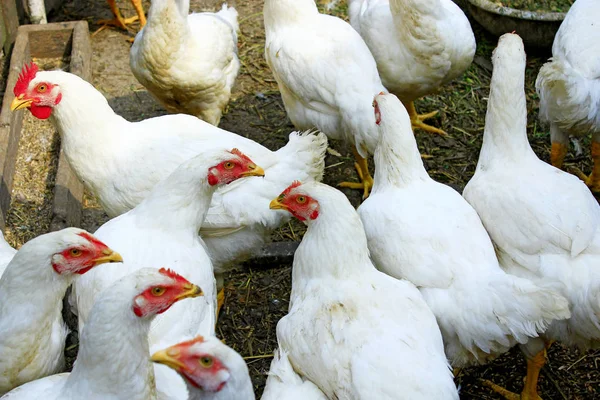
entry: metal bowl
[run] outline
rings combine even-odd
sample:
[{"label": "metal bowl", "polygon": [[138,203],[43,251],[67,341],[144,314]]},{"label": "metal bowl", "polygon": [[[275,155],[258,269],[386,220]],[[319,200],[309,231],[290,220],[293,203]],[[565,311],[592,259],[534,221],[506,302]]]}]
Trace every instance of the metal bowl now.
[{"label": "metal bowl", "polygon": [[551,48],[556,33],[567,13],[547,12],[537,12],[520,10],[498,5],[488,0],[468,0],[468,9],[472,17],[488,31],[494,35],[499,36],[505,33],[515,31],[523,40],[526,46],[542,48]]}]

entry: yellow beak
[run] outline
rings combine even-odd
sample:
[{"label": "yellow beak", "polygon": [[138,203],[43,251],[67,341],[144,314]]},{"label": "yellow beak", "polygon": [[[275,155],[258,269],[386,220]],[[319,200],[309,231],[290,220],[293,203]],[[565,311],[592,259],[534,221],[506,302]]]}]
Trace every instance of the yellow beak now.
[{"label": "yellow beak", "polygon": [[284,204],[280,203],[279,198],[276,198],[271,201],[268,208],[276,210],[277,209],[288,210],[288,207]]},{"label": "yellow beak", "polygon": [[182,288],[186,291],[175,297],[175,300],[179,300],[187,298],[191,298],[200,296],[204,295],[202,290],[199,286],[189,283]]},{"label": "yellow beak", "polygon": [[99,265],[104,263],[123,262],[123,260],[120,254],[112,250],[107,248],[102,251],[103,256],[94,259],[94,265]]},{"label": "yellow beak", "polygon": [[248,166],[249,170],[243,173],[239,176],[246,177],[251,176],[255,176],[264,177],[265,175],[264,171],[261,167],[256,165],[257,164],[251,164]]},{"label": "yellow beak", "polygon": [[166,349],[159,351],[155,353],[151,356],[151,361],[158,363],[163,364],[177,371],[185,369],[185,365],[175,357],[177,357],[180,355],[180,351],[175,348],[171,347]]},{"label": "yellow beak", "polygon": [[21,93],[18,97],[14,98],[12,102],[10,107],[11,111],[15,111],[21,109],[30,107],[33,101],[32,99],[23,99],[24,95]]}]

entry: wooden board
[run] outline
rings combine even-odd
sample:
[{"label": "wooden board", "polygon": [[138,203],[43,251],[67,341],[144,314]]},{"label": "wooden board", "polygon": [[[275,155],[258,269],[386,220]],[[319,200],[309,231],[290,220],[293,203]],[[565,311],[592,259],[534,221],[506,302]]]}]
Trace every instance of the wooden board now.
[{"label": "wooden board", "polygon": [[[0,185],[0,227],[4,229],[8,210],[10,205],[17,151],[22,129],[23,112],[30,112],[25,110],[10,112],[10,104],[14,97],[12,89],[24,64],[30,62],[32,58],[47,58],[62,57],[70,54],[69,71],[89,81],[91,77],[91,46],[88,25],[84,20],[74,22],[56,23],[40,25],[24,25],[19,28],[10,63],[10,69],[0,115],[0,166],[2,174]],[[70,168],[61,148],[54,190],[53,211],[51,230],[58,230],[70,226],[79,226],[81,222],[83,187]]]},{"label": "wooden board", "polygon": [[285,264],[292,264],[295,251],[298,247],[300,242],[292,241],[286,241],[282,242],[274,242],[266,245],[250,259],[243,264],[245,268],[262,269],[270,269]]},{"label": "wooden board", "polygon": [[0,46],[4,51],[5,55],[9,54],[10,47],[11,47],[15,40],[17,31],[19,24],[17,7],[17,3],[13,0],[0,0]]}]

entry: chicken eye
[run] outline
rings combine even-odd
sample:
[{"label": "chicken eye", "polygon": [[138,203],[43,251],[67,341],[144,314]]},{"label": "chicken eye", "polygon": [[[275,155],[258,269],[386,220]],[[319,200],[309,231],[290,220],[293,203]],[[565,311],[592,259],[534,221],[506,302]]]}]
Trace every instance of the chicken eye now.
[{"label": "chicken eye", "polygon": [[202,357],[199,360],[200,365],[206,368],[210,368],[213,364],[213,360],[212,357],[206,356]]},{"label": "chicken eye", "polygon": [[82,255],[82,251],[79,249],[73,248],[72,250],[71,248],[69,252],[72,257],[78,257]]},{"label": "chicken eye", "polygon": [[225,163],[224,164],[224,168],[230,170],[228,169],[233,169],[234,167],[234,163],[232,162],[227,162]]},{"label": "chicken eye", "polygon": [[160,296],[164,294],[166,290],[164,287],[153,287],[151,291],[152,295],[156,296]]},{"label": "chicken eye", "polygon": [[44,93],[47,89],[47,85],[43,84],[39,84],[41,85],[38,85],[37,89],[36,89],[38,93]]},{"label": "chicken eye", "polygon": [[298,196],[296,199],[297,203],[302,204],[306,203],[306,197],[304,196]]}]

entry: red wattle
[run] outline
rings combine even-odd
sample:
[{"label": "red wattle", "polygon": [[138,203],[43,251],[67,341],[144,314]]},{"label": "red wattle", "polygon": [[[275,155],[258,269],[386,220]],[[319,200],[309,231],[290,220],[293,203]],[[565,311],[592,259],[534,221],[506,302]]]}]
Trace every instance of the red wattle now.
[{"label": "red wattle", "polygon": [[208,177],[208,181],[209,185],[213,186],[219,183],[219,181],[218,179],[213,173],[209,172]]},{"label": "red wattle", "polygon": [[33,103],[30,107],[30,112],[31,110],[32,115],[39,119],[44,120],[49,118],[52,112],[52,108],[48,106],[38,106],[34,104]]}]

